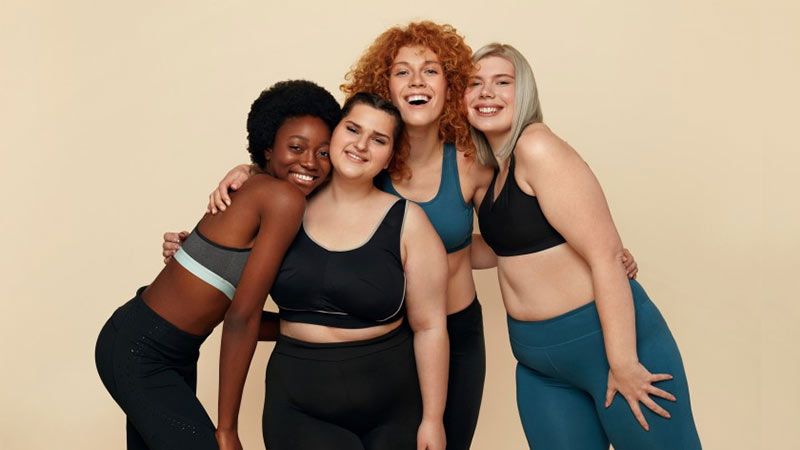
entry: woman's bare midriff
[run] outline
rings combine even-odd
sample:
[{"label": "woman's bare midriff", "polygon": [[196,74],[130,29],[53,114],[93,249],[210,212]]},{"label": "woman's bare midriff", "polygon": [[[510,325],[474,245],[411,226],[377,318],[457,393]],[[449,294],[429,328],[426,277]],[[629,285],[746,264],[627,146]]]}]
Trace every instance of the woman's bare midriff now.
[{"label": "woman's bare midriff", "polygon": [[302,341],[314,343],[333,343],[359,341],[372,339],[387,334],[400,326],[404,319],[399,319],[391,323],[366,328],[354,329],[337,328],[328,326],[280,320],[280,333],[288,337]]},{"label": "woman's bare midriff", "polygon": [[498,257],[498,278],[504,302],[509,315],[518,320],[531,321],[546,320],[563,314],[591,302],[594,298],[591,271],[584,259],[571,247],[566,243],[539,252],[516,256]]},{"label": "woman's bare midriff", "polygon": [[446,310],[447,314],[452,314],[465,309],[472,303],[476,292],[472,273],[470,253],[470,246],[447,255],[448,265],[448,281]]}]

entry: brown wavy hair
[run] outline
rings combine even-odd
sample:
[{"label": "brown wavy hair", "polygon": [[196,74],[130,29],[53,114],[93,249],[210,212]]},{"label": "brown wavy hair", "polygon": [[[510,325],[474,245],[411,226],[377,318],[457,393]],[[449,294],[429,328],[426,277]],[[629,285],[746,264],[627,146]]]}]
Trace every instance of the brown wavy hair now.
[{"label": "brown wavy hair", "polygon": [[[389,90],[389,81],[392,64],[400,48],[407,46],[415,46],[426,47],[435,53],[441,62],[447,84],[448,93],[439,125],[439,137],[446,142],[454,143],[457,149],[471,156],[474,151],[474,145],[471,138],[463,101],[463,96],[474,67],[471,57],[473,52],[452,25],[439,24],[429,21],[411,22],[405,27],[393,27],[382,33],[361,56],[358,61],[345,76],[346,82],[339,87],[349,97],[359,92],[371,92],[388,99],[391,98]],[[410,173],[405,164],[409,149],[406,137],[403,145],[390,164],[388,169],[393,178],[409,177]]]}]

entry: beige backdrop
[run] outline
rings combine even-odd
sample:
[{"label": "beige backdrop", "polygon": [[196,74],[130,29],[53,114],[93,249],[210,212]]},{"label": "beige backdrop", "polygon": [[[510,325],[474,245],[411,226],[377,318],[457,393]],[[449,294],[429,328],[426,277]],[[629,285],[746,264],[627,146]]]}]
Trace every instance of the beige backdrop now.
[{"label": "beige backdrop", "polygon": [[[583,154],[603,184],[625,244],[633,250],[641,266],[641,280],[665,314],[680,345],[689,377],[697,423],[706,449],[798,449],[799,307],[794,287],[798,266],[798,147],[792,131],[797,128],[800,8],[797,1],[516,1],[294,2],[181,0],[165,2],[5,0],[0,8],[0,202],[3,206],[0,251],[0,447],[4,449],[123,449],[124,417],[100,383],[94,367],[93,350],[97,332],[110,313],[159,271],[161,232],[191,227],[203,213],[206,194],[228,167],[246,160],[244,122],[249,105],[262,88],[285,78],[310,78],[337,92],[344,73],[373,38],[388,26],[425,18],[454,24],[474,48],[495,40],[515,44],[532,62],[541,90],[546,122]],[[526,448],[514,403],[514,370],[494,270],[475,275],[484,307],[489,370],[475,449]],[[259,448],[264,366],[272,346],[260,345],[247,383],[240,431],[247,449]],[[215,418],[218,332],[206,344],[200,364],[199,396]]]}]

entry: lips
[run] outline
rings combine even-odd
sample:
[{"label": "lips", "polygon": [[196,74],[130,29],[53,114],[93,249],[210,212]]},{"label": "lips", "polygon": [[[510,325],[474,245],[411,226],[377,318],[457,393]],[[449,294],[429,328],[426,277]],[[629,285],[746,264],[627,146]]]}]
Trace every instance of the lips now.
[{"label": "lips", "polygon": [[295,181],[305,185],[309,185],[313,184],[315,180],[320,177],[298,172],[290,172],[290,175]]},{"label": "lips", "polygon": [[419,106],[427,104],[431,100],[431,96],[424,94],[412,94],[405,97],[405,101],[410,104],[414,106]]},{"label": "lips", "polygon": [[473,108],[479,116],[490,117],[488,116],[493,116],[499,113],[503,109],[501,106],[493,105],[478,105]]},{"label": "lips", "polygon": [[367,160],[361,156],[353,152],[349,151],[344,151],[345,155],[351,160],[355,162],[362,163],[366,162]]}]

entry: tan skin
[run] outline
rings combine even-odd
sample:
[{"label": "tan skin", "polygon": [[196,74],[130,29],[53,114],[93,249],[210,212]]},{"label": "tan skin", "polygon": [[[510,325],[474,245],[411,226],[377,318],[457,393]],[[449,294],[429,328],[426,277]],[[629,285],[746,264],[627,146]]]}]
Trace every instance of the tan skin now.
[{"label": "tan skin", "polygon": [[[514,149],[516,161],[514,180],[525,194],[536,196],[547,219],[564,237],[567,242],[540,252],[508,257],[496,257],[502,297],[509,315],[519,320],[532,321],[548,319],[575,309],[596,298],[610,367],[606,406],[610,404],[617,391],[623,395],[643,428],[649,429],[639,406],[639,402],[668,419],[670,414],[650,399],[652,395],[675,401],[674,396],[652,385],[672,377],[667,374],[652,374],[638,362],[633,304],[625,270],[618,264],[623,248],[598,181],[576,151],[543,124],[535,123],[525,128]],[[478,60],[478,67],[465,95],[470,124],[484,134],[492,149],[499,149],[509,139],[515,102],[514,65],[509,61],[495,55]],[[494,192],[485,194],[496,196],[509,176],[510,159],[501,160]],[[492,259],[491,249],[481,240],[473,250],[484,263]]]}]

